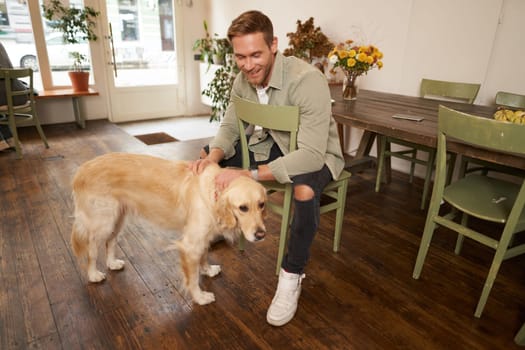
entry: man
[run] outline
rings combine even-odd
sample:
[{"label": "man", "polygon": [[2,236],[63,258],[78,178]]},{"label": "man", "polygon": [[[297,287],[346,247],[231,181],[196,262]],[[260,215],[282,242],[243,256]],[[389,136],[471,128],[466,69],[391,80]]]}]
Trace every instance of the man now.
[{"label": "man", "polygon": [[[241,71],[233,83],[232,95],[254,101],[276,105],[298,105],[300,112],[300,127],[298,133],[298,149],[292,153],[288,153],[289,135],[274,131],[260,133],[256,139],[252,136],[250,144],[257,154],[250,154],[254,170],[230,169],[216,178],[216,185],[219,191],[238,176],[250,176],[259,181],[276,180],[280,183],[293,183],[295,208],[287,250],[283,260],[276,292],[267,314],[267,322],[275,326],[284,325],[294,317],[304,277],[304,268],[308,260],[310,247],[319,224],[320,196],[325,186],[342,171],[344,164],[335,122],[331,116],[331,99],[326,77],[316,68],[295,57],[285,57],[278,51],[277,39],[273,34],[273,27],[269,17],[258,11],[247,11],[232,21],[228,31],[228,38],[232,43],[235,61]],[[239,135],[234,107],[230,102],[217,134],[207,147],[201,151],[201,159],[192,163],[193,172],[200,173],[210,163],[218,163],[222,166],[241,166],[240,146],[236,141],[245,135]]]}]

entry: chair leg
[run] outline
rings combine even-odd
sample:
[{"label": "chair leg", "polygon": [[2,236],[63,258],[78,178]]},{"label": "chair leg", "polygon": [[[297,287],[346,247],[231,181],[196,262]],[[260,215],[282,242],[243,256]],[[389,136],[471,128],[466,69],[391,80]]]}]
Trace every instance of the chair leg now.
[{"label": "chair leg", "polygon": [[16,126],[15,117],[13,116],[8,116],[8,125],[14,140],[15,147],[17,158],[18,159],[22,159],[23,157],[21,146],[18,135],[18,131]]},{"label": "chair leg", "polygon": [[292,207],[291,209],[293,190],[286,190],[284,194],[283,207],[281,226],[280,233],[278,253],[277,263],[276,268],[276,275],[279,275],[280,270],[285,251],[287,238],[287,234],[290,223],[291,213]]},{"label": "chair leg", "polygon": [[[459,255],[461,251],[464,240],[464,235],[458,233],[456,243],[455,249],[454,251],[456,255]],[[465,227],[467,227],[468,223],[468,218],[469,218],[468,214],[464,213],[462,213],[461,220],[461,225]]]},{"label": "chair leg", "polygon": [[46,137],[44,133],[38,118],[35,114],[35,126],[39,134],[41,139],[43,142],[46,148],[49,148],[49,145]]},{"label": "chair leg", "polygon": [[435,162],[436,151],[432,150],[432,151],[428,152],[428,157],[427,166],[424,184],[422,197],[420,206],[421,210],[425,210],[429,190],[433,171]]},{"label": "chair leg", "polygon": [[455,167],[456,160],[457,156],[455,153],[449,153],[449,158],[447,164],[447,170],[446,185],[448,185],[451,183]]},{"label": "chair leg", "polygon": [[411,153],[412,155],[412,159],[410,169],[409,179],[409,183],[412,183],[413,181],[415,170],[416,161],[417,157],[417,149],[413,149]]},{"label": "chair leg", "polygon": [[413,272],[413,279],[419,279],[424,263],[432,238],[434,231],[436,227],[436,224],[433,218],[438,214],[439,208],[439,204],[431,203],[430,207],[428,212],[423,234],[420,244],[416,261]]},{"label": "chair leg", "polygon": [[384,166],[385,161],[386,143],[388,142],[386,137],[382,135],[378,135],[377,138],[378,147],[377,162],[378,160],[376,179],[375,192],[379,192],[382,180],[383,180]]},{"label": "chair leg", "polygon": [[339,206],[336,212],[336,217],[334,238],[333,249],[334,252],[338,252],[340,247],[340,243],[342,227],[344,216],[346,201],[346,197],[348,186],[348,179],[345,179],[340,185],[338,189],[337,196],[337,203],[339,203]]},{"label": "chair leg", "polygon": [[525,323],[524,323],[516,335],[514,339],[514,342],[518,345],[525,346]]},{"label": "chair leg", "polygon": [[466,173],[468,165],[468,163],[463,156],[461,156],[460,163],[460,165],[458,175],[458,179],[460,179],[464,177]]},{"label": "chair leg", "polygon": [[245,240],[243,235],[242,234],[239,240],[239,249],[240,251],[244,251]]},{"label": "chair leg", "polygon": [[478,303],[474,315],[475,317],[480,318],[484,308],[493,285],[501,264],[504,259],[512,234],[506,225],[500,241],[497,248],[488,274],[485,283]]}]

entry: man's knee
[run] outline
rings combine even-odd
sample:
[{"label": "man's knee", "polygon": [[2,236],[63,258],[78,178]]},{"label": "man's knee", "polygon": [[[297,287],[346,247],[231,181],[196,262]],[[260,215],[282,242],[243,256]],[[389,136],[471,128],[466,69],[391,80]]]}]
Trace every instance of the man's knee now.
[{"label": "man's knee", "polygon": [[297,200],[302,201],[306,201],[310,200],[314,198],[314,193],[313,189],[309,186],[305,184],[301,184],[294,187],[294,199]]}]

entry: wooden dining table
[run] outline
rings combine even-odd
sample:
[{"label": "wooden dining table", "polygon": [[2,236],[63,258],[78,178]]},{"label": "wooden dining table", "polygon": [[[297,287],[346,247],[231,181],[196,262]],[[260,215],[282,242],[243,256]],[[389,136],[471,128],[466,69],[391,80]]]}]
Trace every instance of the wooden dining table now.
[{"label": "wooden dining table", "polygon": [[[431,147],[437,147],[438,109],[440,104],[456,110],[483,117],[491,118],[496,110],[496,106],[486,106],[437,100],[412,96],[367,90],[359,90],[356,100],[349,101],[342,98],[341,85],[331,83],[330,87],[332,99],[336,101],[332,105],[332,114],[339,126],[339,136],[343,137],[342,127],[346,125],[364,130],[355,156],[347,161],[347,168],[355,171],[376,158],[369,154],[377,134],[379,134],[396,138],[414,143]],[[458,141],[447,143],[447,149],[457,154],[492,162],[525,170],[525,157],[516,154],[502,153],[469,145]],[[396,114],[401,114],[422,117],[423,121],[415,121],[392,118]],[[343,146],[344,140],[340,139]]]}]

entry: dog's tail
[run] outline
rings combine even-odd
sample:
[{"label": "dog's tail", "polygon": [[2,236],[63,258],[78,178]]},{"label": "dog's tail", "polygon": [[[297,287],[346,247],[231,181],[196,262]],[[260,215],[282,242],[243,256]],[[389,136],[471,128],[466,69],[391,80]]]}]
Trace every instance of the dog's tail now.
[{"label": "dog's tail", "polygon": [[78,223],[75,221],[73,224],[71,238],[71,243],[73,250],[73,251],[77,257],[80,257],[84,255],[86,251],[88,244],[88,235],[80,229]]},{"label": "dog's tail", "polygon": [[73,197],[75,204],[74,222],[73,223],[71,237],[71,244],[74,252],[77,257],[82,257],[85,253],[89,243],[89,235],[86,226],[83,222],[82,215],[80,215],[80,211],[78,210],[79,204],[76,197],[73,192]]}]

